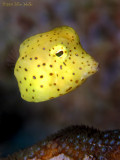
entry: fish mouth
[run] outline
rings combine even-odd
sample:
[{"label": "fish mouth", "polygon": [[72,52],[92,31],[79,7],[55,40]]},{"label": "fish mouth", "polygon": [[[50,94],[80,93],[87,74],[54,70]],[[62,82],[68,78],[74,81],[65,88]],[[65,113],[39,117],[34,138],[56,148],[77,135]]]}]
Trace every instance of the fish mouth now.
[{"label": "fish mouth", "polygon": [[93,65],[92,67],[91,65],[91,71],[93,74],[97,72],[98,71],[100,67],[99,63],[95,61]]},{"label": "fish mouth", "polygon": [[94,62],[93,64],[88,71],[87,69],[86,72],[85,71],[82,77],[81,76],[81,81],[83,81],[92,75],[96,73],[99,69],[99,63],[95,61]]}]

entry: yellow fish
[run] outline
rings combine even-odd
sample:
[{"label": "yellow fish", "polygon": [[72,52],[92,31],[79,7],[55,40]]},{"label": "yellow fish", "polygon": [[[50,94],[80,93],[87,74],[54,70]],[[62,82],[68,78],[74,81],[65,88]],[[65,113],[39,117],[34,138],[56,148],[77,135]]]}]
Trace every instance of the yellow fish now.
[{"label": "yellow fish", "polygon": [[58,97],[67,93],[71,91],[80,85],[91,75],[95,73],[98,69],[98,63],[88,54],[85,51],[80,44],[79,38],[77,34],[73,28],[66,26],[62,26],[45,33],[38,34],[27,39],[21,44],[19,49],[20,55],[15,65],[14,74],[18,82],[19,90],[20,88],[21,97],[25,100],[31,102],[40,102],[52,99]]}]

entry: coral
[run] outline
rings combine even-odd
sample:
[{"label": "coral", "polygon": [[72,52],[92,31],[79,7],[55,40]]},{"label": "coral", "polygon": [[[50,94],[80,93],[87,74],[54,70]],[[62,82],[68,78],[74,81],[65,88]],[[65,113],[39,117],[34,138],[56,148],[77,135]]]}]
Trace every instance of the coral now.
[{"label": "coral", "polygon": [[[46,139],[39,143],[29,148],[7,157],[6,160],[64,160],[79,160],[77,159],[84,160],[82,159],[91,160],[119,160],[120,158],[120,130],[104,131],[100,131],[96,129],[91,128],[84,126],[71,126],[67,128],[62,130],[57,133],[52,135]],[[5,160],[5,159],[1,159],[1,160]]]}]

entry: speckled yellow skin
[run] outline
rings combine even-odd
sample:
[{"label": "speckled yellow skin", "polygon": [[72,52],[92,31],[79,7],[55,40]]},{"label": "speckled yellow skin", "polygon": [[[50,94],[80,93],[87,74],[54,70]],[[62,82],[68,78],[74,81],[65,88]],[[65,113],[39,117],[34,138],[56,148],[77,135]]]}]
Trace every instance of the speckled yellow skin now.
[{"label": "speckled yellow skin", "polygon": [[38,34],[27,39],[21,44],[19,49],[20,55],[16,63],[14,71],[15,76],[18,82],[19,90],[20,88],[21,97],[25,100],[31,102],[39,102],[48,100],[65,94],[71,91],[83,83],[85,79],[97,71],[98,63],[89,55],[85,51],[80,44],[79,38],[75,31],[71,27],[63,26],[64,27],[59,27],[52,30],[46,33]]}]

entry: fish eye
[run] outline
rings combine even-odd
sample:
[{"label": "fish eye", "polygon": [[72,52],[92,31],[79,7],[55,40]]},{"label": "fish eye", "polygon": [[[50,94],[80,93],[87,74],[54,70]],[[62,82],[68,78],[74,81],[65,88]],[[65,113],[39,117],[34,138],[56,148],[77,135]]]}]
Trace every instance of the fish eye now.
[{"label": "fish eye", "polygon": [[61,61],[62,61],[66,58],[68,54],[68,50],[65,45],[61,44],[57,44],[57,45],[52,46],[49,51],[50,51],[50,55],[56,58]]},{"label": "fish eye", "polygon": [[62,51],[58,51],[56,54],[56,56],[61,57],[63,55],[63,51],[61,50]]}]

